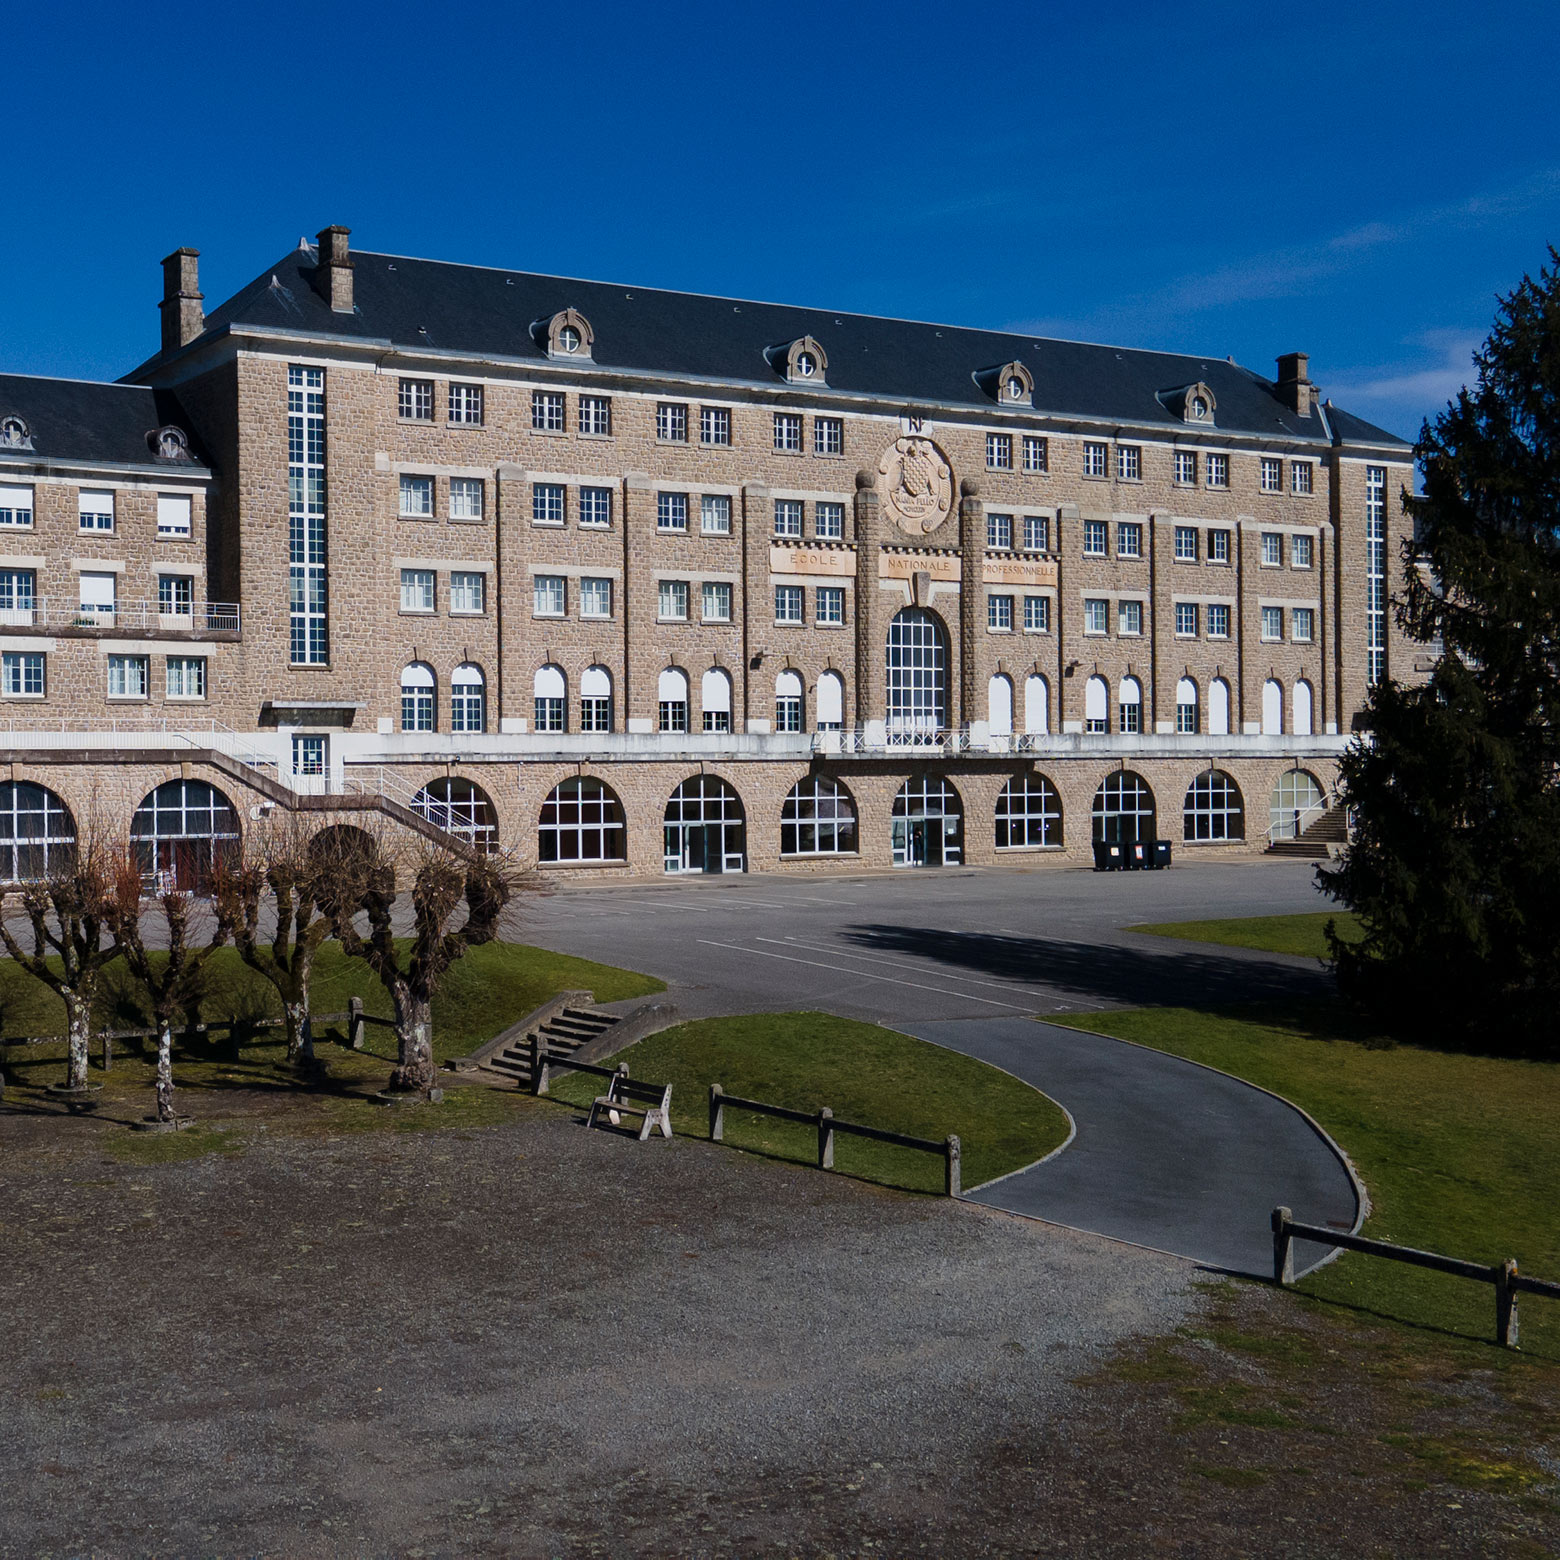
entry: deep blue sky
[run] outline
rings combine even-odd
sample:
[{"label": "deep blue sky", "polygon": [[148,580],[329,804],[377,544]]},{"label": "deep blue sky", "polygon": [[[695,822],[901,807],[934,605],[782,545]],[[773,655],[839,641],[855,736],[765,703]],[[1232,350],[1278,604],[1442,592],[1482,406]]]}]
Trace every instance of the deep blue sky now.
[{"label": "deep blue sky", "polygon": [[33,5],[6,11],[5,220],[0,259],[0,370],[114,378],[156,347],[160,257],[181,243],[198,247],[210,307],[328,222],[343,222],[366,249],[1220,355],[1270,374],[1279,351],[1309,350],[1313,375],[1340,403],[1407,436],[1456,389],[1496,302],[1560,237],[1560,118],[1553,86],[1560,6],[1549,4],[1045,4],[598,4],[586,7],[313,3],[287,6]]}]

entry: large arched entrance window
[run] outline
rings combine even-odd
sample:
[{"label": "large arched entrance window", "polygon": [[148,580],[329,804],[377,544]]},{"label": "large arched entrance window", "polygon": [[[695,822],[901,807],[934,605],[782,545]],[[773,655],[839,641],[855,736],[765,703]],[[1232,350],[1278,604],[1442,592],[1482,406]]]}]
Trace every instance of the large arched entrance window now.
[{"label": "large arched entrance window", "polygon": [[745,815],[739,795],[728,783],[715,775],[703,774],[691,777],[673,792],[666,807],[664,822],[664,871],[676,874],[738,872],[745,871]]},{"label": "large arched entrance window", "polygon": [[65,864],[75,852],[75,826],[68,810],[58,796],[49,789],[29,782],[6,782],[0,785],[0,882],[33,882],[47,877],[51,871]]},{"label": "large arched entrance window", "polygon": [[947,726],[947,651],[941,624],[932,614],[920,608],[907,608],[898,612],[889,624],[887,650],[887,730],[890,743],[930,742]]},{"label": "large arched entrance window", "polygon": [[917,867],[959,863],[962,858],[962,808],[958,793],[947,780],[931,775],[914,776],[901,788],[894,802],[892,824],[893,865]]},{"label": "large arched entrance window", "polygon": [[192,779],[170,780],[149,794],[136,810],[131,823],[131,843],[142,875],[161,891],[205,892],[214,866],[236,852],[239,835],[238,815],[230,799],[207,782]]},{"label": "large arched entrance window", "polygon": [[1118,771],[1106,776],[1093,799],[1093,842],[1126,843],[1152,841],[1156,836],[1156,806],[1152,791],[1142,777],[1131,771]]},{"label": "large arched entrance window", "polygon": [[995,813],[995,844],[997,849],[1013,849],[1060,846],[1062,842],[1062,813],[1059,792],[1045,776],[1036,773],[1015,777],[1009,781],[998,797]]},{"label": "large arched entrance window", "polygon": [[849,792],[837,780],[824,776],[808,776],[795,785],[784,801],[781,826],[781,855],[786,856],[853,854],[857,849],[857,824],[855,807]]},{"label": "large arched entrance window", "polygon": [[538,831],[538,858],[539,862],[617,861],[626,860],[626,832],[623,808],[614,791],[593,776],[567,779],[549,794],[541,810]]},{"label": "large arched entrance window", "polygon": [[1297,769],[1283,773],[1274,788],[1270,803],[1270,840],[1297,838],[1317,819],[1325,808],[1325,795],[1319,783],[1308,771]]},{"label": "large arched entrance window", "polygon": [[484,853],[492,853],[498,849],[498,834],[495,810],[485,792],[473,782],[462,777],[450,776],[433,779],[417,792],[411,804],[414,810],[444,830]]},{"label": "large arched entrance window", "polygon": [[1222,771],[1208,770],[1196,776],[1186,794],[1183,811],[1183,838],[1187,841],[1237,841],[1245,839],[1243,798],[1234,780]]}]

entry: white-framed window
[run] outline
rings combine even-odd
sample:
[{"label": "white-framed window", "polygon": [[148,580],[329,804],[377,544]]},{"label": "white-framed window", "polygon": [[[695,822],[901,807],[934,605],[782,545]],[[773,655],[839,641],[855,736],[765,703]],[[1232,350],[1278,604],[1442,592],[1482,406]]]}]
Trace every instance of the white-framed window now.
[{"label": "white-framed window", "polygon": [[1108,522],[1101,520],[1084,520],[1083,555],[1091,557],[1105,557],[1108,549]]},{"label": "white-framed window", "polygon": [[1209,488],[1227,489],[1229,485],[1229,473],[1228,456],[1221,454],[1208,454],[1206,458],[1206,483]]},{"label": "white-framed window", "polygon": [[1011,470],[1013,465],[1013,439],[1011,434],[994,432],[986,434],[986,464],[988,469],[997,470]]},{"label": "white-framed window", "polygon": [[1261,535],[1261,562],[1264,567],[1283,567],[1283,537],[1281,533],[1266,532]]},{"label": "white-framed window", "polygon": [[1141,447],[1132,445],[1120,445],[1118,449],[1117,471],[1118,479],[1128,481],[1141,481]]},{"label": "white-framed window", "polygon": [[532,394],[532,427],[533,431],[560,432],[565,431],[566,421],[565,396],[562,392],[534,390]]},{"label": "white-framed window", "polygon": [[[329,642],[325,444],[325,370],[289,364],[287,378],[289,613],[289,658],[292,665],[327,665],[329,660]],[[159,537],[164,533],[161,498],[159,502]]]},{"label": "white-framed window", "polygon": [[666,442],[687,442],[688,432],[688,408],[686,404],[663,402],[657,404],[656,429],[657,439]]},{"label": "white-framed window", "polygon": [[[547,797],[540,814],[538,830],[538,859],[542,862],[578,862],[621,861],[626,860],[626,826],[623,808],[615,792],[595,777],[583,776],[563,780]],[[586,725],[582,713],[581,730],[590,731],[611,729]]]},{"label": "white-framed window", "polygon": [[539,668],[533,679],[533,700],[534,730],[540,733],[562,733],[566,728],[567,687],[564,674],[558,666],[549,665]]},{"label": "white-framed window", "polygon": [[688,508],[688,497],[687,493],[662,491],[657,494],[657,530],[664,532],[683,533],[687,532]]},{"label": "white-framed window", "polygon": [[34,505],[34,491],[32,487],[9,484],[0,484],[0,527],[11,528],[29,528],[33,525]]},{"label": "white-framed window", "polygon": [[205,657],[169,656],[166,662],[166,697],[171,700],[204,700],[207,693],[207,663]]},{"label": "white-framed window", "polygon": [[1038,515],[1026,515],[1024,519],[1024,548],[1028,551],[1045,552],[1050,550],[1050,522],[1048,516]]},{"label": "white-framed window", "polygon": [[1044,775],[1030,774],[1015,777],[1007,782],[997,800],[995,811],[995,844],[997,849],[1019,849],[1062,845],[1062,811],[1059,793]]},{"label": "white-framed window", "polygon": [[433,613],[436,609],[436,590],[435,571],[431,569],[403,568],[400,572],[400,610],[405,613]]},{"label": "white-framed window", "polygon": [[1050,597],[1035,595],[1025,595],[1024,600],[1024,631],[1029,633],[1040,632],[1048,632],[1050,628]]},{"label": "white-framed window", "polygon": [[142,655],[108,655],[107,660],[108,696],[112,698],[125,698],[146,699],[149,691],[149,657]]},{"label": "white-framed window", "polygon": [[703,407],[700,413],[700,441],[704,446],[725,447],[731,445],[731,420],[729,408]]},{"label": "white-framed window", "polygon": [[117,578],[113,572],[83,572],[79,575],[78,598],[80,619],[83,623],[112,626],[115,617]]},{"label": "white-framed window", "polygon": [[1011,632],[1013,624],[1013,606],[1014,598],[1008,594],[993,594],[988,596],[988,630],[995,632]]},{"label": "white-framed window", "polygon": [[689,613],[689,582],[678,580],[661,580],[658,589],[658,618],[665,621],[686,621]]},{"label": "white-framed window", "polygon": [[1109,601],[1102,598],[1087,598],[1084,603],[1084,630],[1085,634],[1102,635],[1108,632]]},{"label": "white-framed window", "polygon": [[801,678],[796,672],[788,670],[779,674],[776,680],[776,713],[775,728],[778,733],[800,733],[804,728],[804,691]]},{"label": "white-framed window", "polygon": [[993,513],[987,512],[987,533],[986,544],[988,549],[1001,550],[1011,550],[1013,539],[1013,518],[1010,514]]},{"label": "white-framed window", "polygon": [[0,693],[9,698],[42,698],[45,693],[45,653],[23,652],[5,652],[0,657]]},{"label": "white-framed window", "polygon": [[[796,783],[783,802],[781,829],[781,852],[783,856],[853,854],[857,851],[857,828],[855,807],[848,791],[837,781],[829,777],[809,775]],[[820,720],[818,729],[829,729]]]},{"label": "white-framed window", "polygon": [[1280,458],[1262,457],[1260,464],[1260,490],[1265,493],[1277,493],[1282,491],[1282,462]]},{"label": "white-framed window", "polygon": [[564,484],[536,483],[533,487],[533,524],[540,526],[562,526],[565,521],[565,488]]},{"label": "white-framed window", "polygon": [[819,586],[815,592],[815,622],[819,624],[844,625],[845,589],[839,586]]},{"label": "white-framed window", "polygon": [[729,582],[705,581],[702,587],[702,617],[705,622],[724,623],[731,621],[732,588]]},{"label": "white-framed window", "polygon": [[295,734],[292,739],[292,773],[299,777],[318,777],[325,775],[327,749],[325,736],[312,734]]},{"label": "white-framed window", "polygon": [[579,515],[578,524],[582,527],[602,529],[610,529],[612,522],[612,490],[606,487],[582,486],[579,490]]},{"label": "white-framed window", "polygon": [[561,617],[565,615],[566,605],[566,576],[539,573],[533,580],[533,615],[537,617]]},{"label": "white-framed window", "polygon": [[721,668],[712,668],[703,674],[701,681],[701,726],[704,733],[719,734],[728,733],[731,728],[731,681],[729,675]]},{"label": "white-framed window", "polygon": [[450,383],[448,397],[448,422],[454,425],[481,426],[484,419],[484,388],[481,384]]},{"label": "white-framed window", "polygon": [[585,732],[604,733],[612,730],[612,680],[610,671],[604,666],[597,665],[587,668],[582,675],[579,683],[580,731]]},{"label": "white-framed window", "polygon": [[775,499],[773,512],[774,534],[785,537],[801,537],[803,533],[804,519],[804,504],[802,500],[784,499]]},{"label": "white-framed window", "polygon": [[30,626],[34,623],[36,580],[35,571],[28,569],[0,569],[0,626]]},{"label": "white-framed window", "polygon": [[1106,734],[1109,730],[1109,691],[1105,679],[1096,675],[1089,678],[1085,687],[1085,720],[1084,729],[1087,734]]},{"label": "white-framed window", "polygon": [[485,731],[485,678],[480,668],[471,663],[463,663],[455,668],[451,675],[450,690],[450,729],[454,732],[480,733]]},{"label": "white-framed window", "polygon": [[193,618],[194,582],[192,577],[183,575],[160,574],[158,582],[158,608],[160,616]]},{"label": "white-framed window", "polygon": [[160,494],[157,503],[158,526],[157,533],[159,538],[188,538],[192,532],[192,501],[190,495]]},{"label": "white-framed window", "polygon": [[1313,463],[1306,461],[1291,461],[1291,492],[1297,495],[1310,495],[1313,491]]},{"label": "white-framed window", "polygon": [[1197,734],[1199,730],[1199,703],[1197,686],[1190,678],[1178,679],[1176,690],[1176,734]]},{"label": "white-framed window", "polygon": [[841,418],[819,416],[814,418],[813,429],[813,447],[815,455],[828,456],[843,454],[843,422]]},{"label": "white-framed window", "polygon": [[107,533],[113,531],[115,520],[114,495],[111,490],[80,490],[78,494],[79,529],[83,532]]},{"label": "white-framed window", "polygon": [[1123,734],[1142,734],[1142,692],[1140,683],[1133,677],[1122,678],[1119,689],[1119,731]]},{"label": "white-framed window", "polygon": [[1313,565],[1314,551],[1313,538],[1309,535],[1294,534],[1291,538],[1291,567],[1295,569],[1311,569]]},{"label": "white-framed window", "polygon": [[777,624],[800,625],[804,620],[804,588],[800,586],[782,585],[774,587],[774,617]]},{"label": "white-framed window", "polygon": [[1230,735],[1231,694],[1229,685],[1223,678],[1215,678],[1211,683],[1208,690],[1209,695],[1207,725],[1207,732],[1212,735]]},{"label": "white-framed window", "polygon": [[1291,637],[1295,642],[1308,643],[1313,642],[1315,613],[1313,608],[1293,608],[1291,618]]},{"label": "white-framed window", "polygon": [[1197,456],[1196,452],[1177,450],[1174,459],[1174,479],[1177,485],[1195,485],[1197,478]]},{"label": "white-framed window", "polygon": [[432,476],[402,473],[399,480],[399,513],[401,517],[419,519],[432,517],[434,513],[434,480]]},{"label": "white-framed window", "polygon": [[1013,733],[1013,681],[1003,673],[997,673],[988,679],[987,713],[990,735],[1000,737],[1010,737]]},{"label": "white-framed window", "polygon": [[610,436],[612,432],[612,403],[610,397],[595,395],[580,395],[578,403],[578,428],[581,435],[598,436]]},{"label": "white-framed window", "polygon": [[432,422],[434,388],[432,380],[402,378],[399,382],[398,393],[398,416],[402,421]]},{"label": "white-framed window", "polygon": [[688,730],[688,708],[689,690],[687,675],[678,668],[667,668],[660,673],[658,681],[658,729],[664,733],[682,733]]},{"label": "white-framed window", "polygon": [[1196,637],[1198,632],[1198,622],[1199,612],[1197,604],[1181,602],[1175,605],[1175,632],[1178,637]]},{"label": "white-framed window", "polygon": [[1367,682],[1373,686],[1384,677],[1386,668],[1386,611],[1387,467],[1368,466],[1366,473],[1366,626]]},{"label": "white-framed window", "polygon": [[1223,603],[1208,604],[1206,616],[1208,638],[1228,639],[1230,631],[1230,607]]},{"label": "white-framed window", "polygon": [[1087,477],[1105,478],[1108,474],[1108,445],[1099,442],[1085,441],[1083,452],[1084,467],[1083,474]]},{"label": "white-framed window", "polygon": [[838,671],[828,670],[820,675],[815,689],[814,716],[815,729],[819,731],[842,730],[844,709],[844,679]]},{"label": "white-framed window", "polygon": [[803,419],[800,414],[776,412],[773,419],[773,446],[776,451],[785,452],[798,452],[802,451]]},{"label": "white-framed window", "polygon": [[1239,841],[1245,838],[1243,800],[1236,782],[1227,774],[1218,770],[1209,770],[1197,775],[1189,786],[1183,806],[1183,838],[1187,841]]},{"label": "white-framed window", "polygon": [[452,615],[481,615],[485,610],[485,576],[482,572],[464,571],[451,571],[449,578],[449,610]]},{"label": "white-framed window", "polygon": [[731,499],[729,495],[719,494],[703,494],[700,500],[701,532],[706,535],[729,535],[731,531]]},{"label": "white-framed window", "polygon": [[843,503],[834,501],[820,501],[815,504],[814,533],[818,539],[842,539],[843,535],[845,507]]},{"label": "white-framed window", "polygon": [[1263,606],[1261,610],[1261,638],[1265,641],[1281,641],[1283,637],[1283,608],[1275,606]]},{"label": "white-framed window", "polygon": [[1143,623],[1143,605],[1142,601],[1126,599],[1118,602],[1118,634],[1124,636],[1141,636]]},{"label": "white-framed window", "polygon": [[1216,564],[1228,564],[1230,560],[1230,531],[1223,529],[1211,529],[1208,533],[1208,562]]},{"label": "white-framed window", "polygon": [[1142,526],[1140,522],[1130,522],[1124,521],[1117,524],[1117,556],[1123,558],[1140,559],[1142,555]]},{"label": "white-framed window", "polygon": [[583,576],[580,581],[580,617],[591,619],[609,619],[612,615],[612,581],[610,577],[599,577]]},{"label": "white-framed window", "polygon": [[1174,557],[1176,561],[1197,562],[1199,554],[1197,528],[1188,526],[1175,526],[1173,540]]},{"label": "white-framed window", "polygon": [[462,521],[481,521],[484,517],[484,483],[482,479],[453,477],[449,481],[449,515],[451,520]]},{"label": "white-framed window", "polygon": [[1048,471],[1048,440],[1042,436],[1026,436],[1023,440],[1023,470],[1027,473],[1044,473]]}]

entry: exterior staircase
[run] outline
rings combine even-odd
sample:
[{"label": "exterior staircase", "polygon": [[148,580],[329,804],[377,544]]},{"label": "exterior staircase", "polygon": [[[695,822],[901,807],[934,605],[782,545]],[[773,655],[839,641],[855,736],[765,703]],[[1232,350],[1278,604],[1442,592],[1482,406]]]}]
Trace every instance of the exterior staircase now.
[{"label": "exterior staircase", "polygon": [[588,1005],[568,1006],[538,1026],[510,1039],[481,1064],[485,1069],[514,1079],[517,1088],[528,1093],[532,1086],[532,1037],[537,1033],[545,1041],[548,1053],[554,1059],[563,1060],[604,1035],[620,1023],[620,1016],[603,1012]]},{"label": "exterior staircase", "polygon": [[1347,808],[1332,805],[1321,812],[1294,838],[1273,840],[1267,848],[1264,854],[1303,859],[1327,859],[1338,853],[1347,844],[1348,836]]}]

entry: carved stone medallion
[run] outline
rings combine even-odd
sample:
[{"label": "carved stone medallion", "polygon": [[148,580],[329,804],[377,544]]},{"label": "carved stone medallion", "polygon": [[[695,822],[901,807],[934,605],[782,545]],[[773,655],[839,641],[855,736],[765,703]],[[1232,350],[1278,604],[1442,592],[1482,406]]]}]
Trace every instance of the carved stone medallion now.
[{"label": "carved stone medallion", "polygon": [[883,511],[902,531],[914,536],[929,534],[946,522],[952,506],[953,490],[950,466],[932,440],[908,434],[897,439],[879,460],[877,487]]}]

